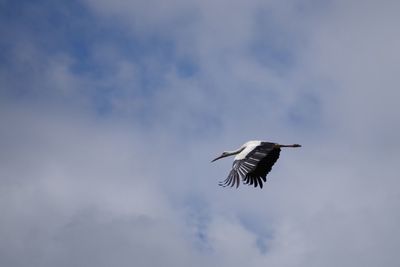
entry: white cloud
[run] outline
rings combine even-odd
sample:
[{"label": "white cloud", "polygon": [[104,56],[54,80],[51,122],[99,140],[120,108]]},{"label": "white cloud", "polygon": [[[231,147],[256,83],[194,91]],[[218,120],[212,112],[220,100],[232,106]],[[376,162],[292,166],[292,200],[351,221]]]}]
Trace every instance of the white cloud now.
[{"label": "white cloud", "polygon": [[[313,266],[398,266],[397,249],[400,242],[397,226],[400,220],[398,199],[399,193],[395,166],[399,159],[397,138],[400,128],[397,112],[397,73],[398,21],[395,2],[379,5],[375,3],[338,2],[315,6],[311,1],[302,5],[296,1],[276,2],[213,2],[179,1],[142,3],[135,1],[85,1],[96,19],[127,36],[124,41],[142,41],[155,36],[173,42],[171,62],[148,51],[140,56],[132,56],[116,39],[93,44],[91,58],[104,72],[74,72],[73,67],[80,59],[64,51],[50,55],[32,38],[30,45],[17,46],[11,56],[12,68],[1,67],[0,78],[6,89],[1,103],[0,202],[0,263],[9,266],[41,265],[46,266],[157,266],[161,265],[228,266],[236,265]],[[301,149],[283,151],[263,190],[243,186],[236,190],[219,188],[216,183],[227,174],[231,164],[228,159],[210,166],[209,160],[222,150],[232,149],[248,139],[256,138],[304,144]],[[188,58],[198,65],[193,75],[180,75],[177,61]],[[97,95],[111,102],[109,113],[101,117],[95,110]],[[11,97],[9,92],[22,86],[35,93],[22,98]],[[154,77],[155,85],[144,91],[142,79],[144,74]],[[259,61],[251,47],[256,43],[268,55]],[[269,58],[282,50],[293,59],[282,63],[279,58]],[[108,88],[112,93],[105,96],[98,93],[99,88]],[[33,66],[34,72],[27,72],[26,65]]]}]

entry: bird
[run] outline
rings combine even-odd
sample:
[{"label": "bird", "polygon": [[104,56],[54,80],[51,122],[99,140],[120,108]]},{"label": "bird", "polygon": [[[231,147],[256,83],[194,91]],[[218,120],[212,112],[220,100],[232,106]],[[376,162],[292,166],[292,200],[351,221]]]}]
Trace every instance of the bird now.
[{"label": "bird", "polygon": [[302,147],[298,144],[286,145],[271,142],[259,141],[248,141],[239,148],[239,149],[231,151],[224,151],[222,154],[211,161],[212,162],[228,156],[236,155],[230,172],[227,178],[218,184],[223,187],[229,186],[238,188],[240,183],[241,178],[244,184],[258,186],[261,188],[263,187],[263,182],[266,182],[266,176],[271,171],[272,167],[278,159],[280,155],[281,148],[286,147]]}]

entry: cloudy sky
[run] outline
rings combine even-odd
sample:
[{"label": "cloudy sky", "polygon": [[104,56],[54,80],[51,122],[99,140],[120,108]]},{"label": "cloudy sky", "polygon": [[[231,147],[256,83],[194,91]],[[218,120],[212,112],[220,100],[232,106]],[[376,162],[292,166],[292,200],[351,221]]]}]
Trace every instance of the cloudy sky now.
[{"label": "cloudy sky", "polygon": [[[60,1],[0,0],[0,266],[87,266],[91,267],[122,266],[333,266],[400,266],[400,183],[398,171],[400,160],[400,89],[400,1],[260,0],[243,1],[215,0],[211,1],[183,0],[82,0]],[[285,143],[301,143],[303,148],[285,150],[269,175],[264,189],[242,186],[236,189],[218,187],[218,182],[225,178],[232,164],[231,158],[210,164],[210,160],[224,150],[232,150],[249,140],[264,140]]]}]

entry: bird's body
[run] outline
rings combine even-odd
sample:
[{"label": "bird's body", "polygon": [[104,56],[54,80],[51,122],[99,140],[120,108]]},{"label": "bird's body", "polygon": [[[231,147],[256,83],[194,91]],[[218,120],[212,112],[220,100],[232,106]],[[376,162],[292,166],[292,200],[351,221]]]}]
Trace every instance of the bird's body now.
[{"label": "bird's body", "polygon": [[244,148],[240,153],[236,155],[234,159],[236,160],[240,160],[245,158],[247,155],[249,153],[257,147],[261,145],[262,142],[260,141],[249,141],[247,142],[240,147],[243,148]]},{"label": "bird's body", "polygon": [[260,141],[248,141],[238,149],[233,151],[226,151],[222,153],[223,154],[212,161],[212,162],[221,158],[233,155],[236,155],[233,164],[232,169],[226,179],[219,184],[222,186],[239,186],[241,179],[245,184],[263,187],[263,182],[266,182],[266,175],[270,172],[272,167],[280,156],[281,147],[301,147],[297,144],[289,145],[283,145],[276,143]]}]

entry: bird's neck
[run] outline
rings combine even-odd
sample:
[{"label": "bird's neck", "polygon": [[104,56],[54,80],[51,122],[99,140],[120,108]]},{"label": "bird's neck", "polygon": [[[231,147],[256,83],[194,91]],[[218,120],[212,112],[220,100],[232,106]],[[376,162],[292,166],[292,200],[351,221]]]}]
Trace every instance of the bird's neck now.
[{"label": "bird's neck", "polygon": [[244,147],[242,147],[236,150],[230,151],[225,151],[227,154],[227,156],[230,156],[238,154],[246,148]]}]

